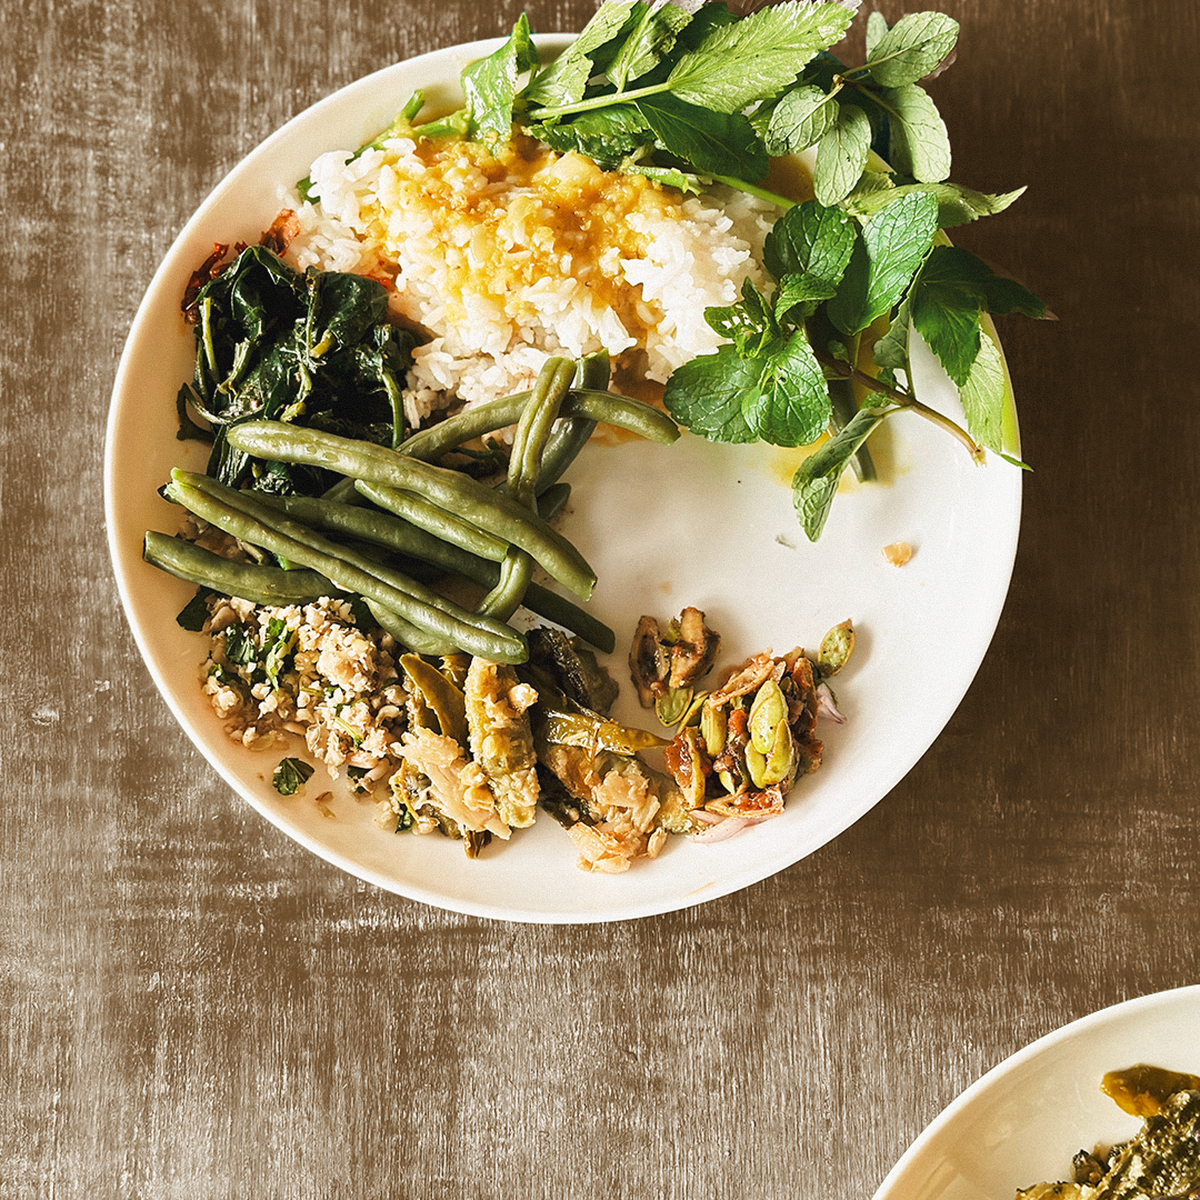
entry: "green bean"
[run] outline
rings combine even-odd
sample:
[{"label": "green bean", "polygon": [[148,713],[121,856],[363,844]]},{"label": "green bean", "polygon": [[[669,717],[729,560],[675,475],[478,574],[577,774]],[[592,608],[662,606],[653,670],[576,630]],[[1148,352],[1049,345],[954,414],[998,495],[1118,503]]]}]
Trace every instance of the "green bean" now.
[{"label": "green bean", "polygon": [[[506,483],[513,499],[536,514],[537,503],[535,490],[546,445],[550,437],[564,397],[575,371],[574,365],[567,359],[550,357],[542,367],[532,394],[517,423]],[[508,620],[521,604],[533,573],[533,558],[524,550],[510,546],[502,564],[498,583],[476,607],[479,612]]]},{"label": "green bean", "polygon": [[[253,497],[315,528],[342,533],[398,552],[417,561],[463,577],[487,589],[496,585],[499,573],[497,560],[484,560],[455,545],[442,540],[390,514],[370,508],[345,505],[314,497],[278,496],[254,492]],[[616,641],[612,630],[566,597],[532,582],[525,594],[525,608],[571,631],[607,653],[612,651]],[[571,493],[568,484],[556,484],[539,497],[539,512],[549,521]],[[434,650],[420,650],[415,644],[412,648],[422,653],[438,653]],[[387,629],[404,642],[395,629]]]},{"label": "green bean", "polygon": [[364,599],[367,607],[378,625],[402,645],[420,654],[431,654],[442,655],[454,652],[457,648],[453,640],[430,633],[412,624],[397,613],[374,600]]},{"label": "green bean", "polygon": [[[408,521],[371,507],[341,503],[323,498],[253,492],[252,496],[308,525],[324,531],[338,533],[395,551],[409,558],[440,566],[438,555],[443,541]],[[497,559],[503,554],[502,546]]]},{"label": "green bean", "polygon": [[550,521],[554,520],[565,506],[571,495],[571,485],[564,482],[557,482],[549,486],[538,494],[538,512],[545,520]]},{"label": "green bean", "polygon": [[598,423],[587,418],[574,417],[561,420],[548,441],[542,459],[541,465],[535,485],[535,491],[539,496],[556,483],[589,441]]},{"label": "green bean", "polygon": [[174,469],[165,495],[236,537],[323,573],[343,590],[355,592],[398,614],[402,619],[467,651],[495,662],[522,662],[528,654],[523,637],[504,623],[473,614],[413,580],[358,553],[339,546],[243,492],[238,492],[205,476]]},{"label": "green bean", "polygon": [[357,480],[354,484],[355,490],[388,512],[433,536],[460,546],[479,557],[496,562],[502,561],[508,549],[507,543],[459,516],[411,491]]},{"label": "green bean", "polygon": [[255,604],[283,606],[308,603],[325,596],[337,595],[338,590],[327,578],[316,571],[304,569],[291,570],[231,560],[186,540],[155,531],[148,531],[144,537],[143,558],[149,563],[181,579]]},{"label": "green bean", "polygon": [[[410,436],[400,447],[400,453],[425,461],[435,461],[460,445],[484,434],[515,424],[532,392],[521,392],[466,409]],[[562,417],[583,417],[624,429],[656,443],[669,444],[678,439],[680,429],[667,414],[643,402],[623,397],[607,391],[589,388],[572,388],[564,401],[561,412]]]},{"label": "green bean", "polygon": [[452,470],[433,466],[386,448],[280,422],[248,421],[233,427],[227,435],[234,448],[264,459],[298,462],[331,469],[356,479],[412,490],[450,511],[467,509],[473,524],[528,552],[553,578],[586,599],[595,586],[595,573],[575,547],[546,522],[509,497]]}]

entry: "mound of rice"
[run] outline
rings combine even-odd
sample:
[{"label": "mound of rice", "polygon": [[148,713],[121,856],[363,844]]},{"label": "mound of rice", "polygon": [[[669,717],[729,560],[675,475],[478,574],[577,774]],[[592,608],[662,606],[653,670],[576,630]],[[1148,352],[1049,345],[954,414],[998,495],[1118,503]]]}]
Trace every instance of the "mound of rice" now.
[{"label": "mound of rice", "polygon": [[602,171],[578,153],[559,154],[526,137],[497,147],[453,139],[426,142],[400,137],[355,157],[346,151],[323,154],[310,169],[312,202],[289,196],[301,229],[287,251],[291,265],[368,274],[389,285],[394,316],[419,328],[427,339],[417,351],[405,398],[410,422],[415,425],[436,408],[481,402],[530,387],[547,355],[581,356],[606,349],[615,362],[618,389],[637,391],[638,381],[664,382],[679,364],[716,349],[721,340],[704,320],[705,306],[734,304],[747,277],[762,286],[761,247],[778,210],[754,197],[724,188],[690,197],[640,176]]}]

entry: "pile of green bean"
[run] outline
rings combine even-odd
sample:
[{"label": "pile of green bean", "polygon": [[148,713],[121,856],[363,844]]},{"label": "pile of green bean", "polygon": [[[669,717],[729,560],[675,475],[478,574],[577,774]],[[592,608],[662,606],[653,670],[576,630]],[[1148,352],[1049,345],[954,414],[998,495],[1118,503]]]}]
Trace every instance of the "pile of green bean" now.
[{"label": "pile of green bean", "polygon": [[[614,632],[572,600],[531,580],[536,566],[584,601],[590,596],[597,578],[583,556],[550,522],[570,492],[560,478],[600,421],[667,445],[678,437],[678,427],[660,411],[608,392],[608,357],[599,354],[577,364],[555,356],[546,362],[532,390],[463,411],[413,435],[395,450],[279,421],[246,420],[227,429],[228,445],[257,459],[319,466],[344,477],[322,497],[283,496],[230,488],[205,475],[175,469],[161,493],[206,522],[275,558],[281,566],[233,562],[183,539],[152,531],[146,533],[142,554],[153,566],[214,591],[264,605],[305,603],[323,596],[351,593],[362,597],[379,626],[416,654],[469,653],[495,662],[521,663],[529,656],[524,636],[508,622],[521,606],[567,629],[607,653],[615,648]],[[516,426],[506,479],[491,487],[437,461],[464,444],[511,425]],[[487,590],[473,610],[442,595],[433,584],[442,575],[462,576]]]}]

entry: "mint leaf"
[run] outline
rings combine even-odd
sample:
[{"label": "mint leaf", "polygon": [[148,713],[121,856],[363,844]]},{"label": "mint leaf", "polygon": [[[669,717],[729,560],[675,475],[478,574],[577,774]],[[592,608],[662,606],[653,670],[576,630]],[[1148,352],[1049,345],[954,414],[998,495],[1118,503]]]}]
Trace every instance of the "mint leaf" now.
[{"label": "mint leaf", "polygon": [[775,317],[781,321],[797,315],[792,312],[798,306],[828,299],[835,295],[839,283],[811,273],[786,274],[780,282],[775,301]]},{"label": "mint leaf", "polygon": [[714,441],[741,443],[756,441],[756,434],[747,423],[742,410],[742,397],[758,388],[761,366],[755,359],[742,359],[733,345],[725,344],[712,354],[697,357],[677,368],[669,378],[664,393],[664,407],[673,418],[699,435]]},{"label": "mint leaf", "polygon": [[838,110],[837,102],[828,94],[817,87],[805,85],[788,90],[772,108],[765,134],[765,143],[768,154],[776,157],[797,153],[817,143],[836,121]]},{"label": "mint leaf", "polygon": [[960,387],[965,384],[978,354],[980,345],[982,307],[979,297],[950,285],[920,284],[914,290],[912,301],[912,318],[914,326],[928,344],[952,380]]},{"label": "mint leaf", "polygon": [[462,84],[471,128],[477,134],[491,134],[506,140],[511,136],[514,103],[519,77],[537,65],[538,60],[527,17],[522,13],[507,41],[492,54],[469,65],[462,73]]},{"label": "mint leaf", "polygon": [[889,130],[889,162],[898,171],[911,175],[920,182],[933,183],[941,182],[949,176],[951,165],[951,147],[947,129],[933,101],[926,92],[915,84],[884,91],[879,101],[890,115]]},{"label": "mint leaf", "polygon": [[707,110],[668,94],[658,94],[637,100],[637,108],[661,145],[667,152],[685,161],[702,174],[731,176],[752,181],[764,177],[769,167],[767,155],[748,118],[740,113],[725,113]]},{"label": "mint leaf", "polygon": [[866,67],[873,80],[884,88],[899,88],[916,82],[930,73],[945,59],[956,43],[959,29],[958,23],[948,16],[934,11],[905,15],[874,44],[867,58]]},{"label": "mint leaf", "polygon": [[982,445],[998,453],[1002,450],[1003,411],[1008,389],[1006,374],[1002,355],[992,338],[986,335],[981,337],[978,354],[967,379],[959,388],[959,394],[967,420],[968,432]]},{"label": "mint leaf", "polygon": [[877,47],[882,39],[888,33],[888,26],[886,18],[877,10],[873,10],[868,17],[865,30],[865,51],[868,62],[875,53]]},{"label": "mint leaf", "polygon": [[937,232],[937,201],[927,193],[913,192],[897,200],[868,220],[857,243],[837,294],[827,305],[830,318],[838,329],[849,335],[858,333],[892,308],[927,255]]},{"label": "mint leaf", "polygon": [[825,206],[816,201],[807,201],[793,206],[778,219],[764,241],[763,263],[777,280],[791,274],[805,274],[836,284],[846,269],[857,235],[856,222],[839,208]]},{"label": "mint leaf", "polygon": [[911,307],[913,323],[953,381],[961,388],[967,385],[974,369],[981,345],[981,321],[984,312],[1019,312],[1035,318],[1046,315],[1041,301],[1021,285],[996,274],[976,256],[956,246],[937,246],[930,254],[911,292]]},{"label": "mint leaf", "polygon": [[673,50],[679,34],[691,21],[691,15],[683,9],[669,2],[653,6],[640,3],[634,6],[636,14],[635,23],[606,70],[608,78],[618,93],[624,90],[628,81],[637,79],[651,71]]},{"label": "mint leaf", "polygon": [[839,104],[836,119],[817,142],[817,155],[814,170],[814,190],[817,201],[828,206],[835,205],[850,193],[861,176],[866,165],[872,136],[870,121],[864,110],[856,104]]},{"label": "mint leaf", "polygon": [[624,35],[634,19],[634,11],[645,7],[641,0],[605,0],[593,17],[589,20],[573,43],[550,65],[535,75],[521,96],[529,105],[544,106],[573,104],[582,98],[587,83],[595,72],[597,52],[614,40]]},{"label": "mint leaf", "polygon": [[1015,280],[998,274],[981,259],[961,247],[944,245],[935,247],[921,273],[920,281],[921,287],[954,286],[963,291],[971,291],[979,296],[982,308],[989,312],[1004,314],[1018,312],[1031,318],[1042,319],[1046,314],[1045,305],[1039,298]]},{"label": "mint leaf", "polygon": [[842,203],[847,211],[859,217],[868,217],[901,196],[914,191],[923,191],[937,198],[939,208],[938,223],[940,228],[947,229],[1002,212],[1024,193],[1025,188],[1002,194],[987,194],[948,182],[893,185],[887,175],[867,171],[854,192]]},{"label": "mint leaf", "polygon": [[699,106],[733,113],[788,88],[811,58],[843,37],[854,14],[839,4],[829,2],[818,4],[776,4],[751,13],[732,23],[716,26],[692,49],[684,53],[672,68],[666,82],[673,95]]},{"label": "mint leaf", "polygon": [[739,357],[750,358],[765,353],[782,341],[782,336],[769,304],[749,278],[743,284],[741,303],[729,307],[711,306],[705,309],[705,319],[714,331],[733,342]]},{"label": "mint leaf", "polygon": [[826,379],[803,330],[796,330],[782,347],[763,361],[758,389],[748,392],[742,406],[747,423],[761,439],[771,444],[788,447],[808,445],[817,440],[830,424],[831,407]]},{"label": "mint leaf", "polygon": [[898,370],[909,371],[909,336],[912,323],[911,309],[913,292],[911,289],[900,305],[892,319],[887,332],[875,341],[873,348],[873,357],[877,366],[886,370],[894,371]]},{"label": "mint leaf", "polygon": [[792,487],[794,507],[807,536],[814,542],[821,536],[842,473],[858,449],[895,408],[863,408],[839,431],[803,462],[793,476]]}]

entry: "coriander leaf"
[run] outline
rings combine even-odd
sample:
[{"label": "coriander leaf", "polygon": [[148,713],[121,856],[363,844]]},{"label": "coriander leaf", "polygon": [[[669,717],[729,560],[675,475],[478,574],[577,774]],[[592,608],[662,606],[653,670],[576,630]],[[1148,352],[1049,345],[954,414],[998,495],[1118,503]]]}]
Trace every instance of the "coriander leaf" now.
[{"label": "coriander leaf", "polygon": [[913,176],[918,182],[933,183],[941,182],[949,176],[951,165],[951,149],[948,131],[931,97],[915,83],[903,87],[884,91],[880,97],[880,102],[890,116],[889,129],[889,162],[897,171]]},{"label": "coriander leaf", "polygon": [[747,393],[742,406],[746,421],[762,440],[774,445],[789,447],[808,445],[816,441],[828,428],[831,412],[829,393],[825,377],[803,330],[796,330],[782,347],[765,359],[758,387]]},{"label": "coriander leaf", "polygon": [[937,199],[939,207],[938,224],[941,229],[947,229],[1002,212],[1024,193],[1025,188],[1002,194],[986,194],[950,182],[892,185],[888,175],[867,171],[859,185],[843,204],[847,211],[859,217],[867,217],[901,196],[913,191],[926,191]]},{"label": "coriander leaf", "polygon": [[526,15],[522,13],[507,41],[492,54],[471,64],[463,70],[461,78],[471,129],[476,134],[491,134],[506,141],[511,135],[514,99],[517,93],[517,82],[521,75],[537,65],[538,59]]},{"label": "coriander leaf", "polygon": [[855,453],[870,435],[895,408],[863,408],[841,429],[804,461],[794,474],[792,484],[793,504],[805,532],[812,542],[818,540],[825,525],[842,473]]},{"label": "coriander leaf", "polygon": [[835,205],[850,193],[861,176],[866,165],[872,136],[870,121],[864,110],[856,104],[839,104],[837,118],[817,142],[817,155],[814,170],[814,190],[817,200],[827,206]]},{"label": "coriander leaf", "polygon": [[300,791],[314,772],[313,766],[298,757],[286,757],[280,761],[273,773],[273,785],[278,793],[285,796],[293,795]]},{"label": "coriander leaf", "polygon": [[765,150],[748,119],[740,113],[729,114],[707,110],[668,94],[658,94],[637,100],[637,108],[664,150],[687,163],[702,174],[731,176],[750,181],[761,179],[767,172],[769,163]]},{"label": "coriander leaf", "polygon": [[712,354],[699,356],[676,368],[667,382],[664,394],[664,407],[673,418],[699,435],[714,441],[741,443],[755,441],[756,435],[743,416],[742,401],[744,395],[757,390],[762,366],[755,359],[742,359],[733,345],[725,344]]},{"label": "coriander leaf", "polygon": [[653,70],[674,48],[678,35],[691,20],[691,15],[683,9],[671,3],[664,3],[654,6],[639,3],[634,6],[635,16],[628,35],[612,59],[606,71],[607,77],[618,93],[623,92],[629,80],[636,80]]},{"label": "coriander leaf", "polygon": [[818,4],[776,4],[746,15],[734,23],[719,25],[712,29],[695,48],[685,52],[673,66],[666,82],[672,94],[698,106],[733,113],[782,91],[794,81],[804,66],[818,53],[842,38],[854,15],[840,4],[827,2]]},{"label": "coriander leaf", "polygon": [[635,11],[645,8],[641,0],[605,0],[593,17],[589,20],[573,43],[547,67],[536,74],[521,95],[526,104],[534,107],[573,104],[582,99],[586,85],[596,70],[597,51],[626,33],[636,18]]},{"label": "coriander leaf", "polygon": [[959,29],[958,23],[948,16],[934,11],[905,15],[875,43],[867,59],[866,68],[876,83],[886,88],[897,88],[916,82],[930,73],[945,59],[956,43]]},{"label": "coriander leaf", "polygon": [[828,314],[836,327],[850,336],[866,328],[877,318],[888,312],[901,296],[912,277],[929,252],[937,230],[937,201],[926,193],[911,193],[882,210],[865,223],[836,296],[827,305]]},{"label": "coriander leaf", "polygon": [[1002,355],[992,337],[981,336],[979,351],[966,382],[958,388],[970,435],[982,445],[998,453],[1002,451],[1003,415],[1008,389],[1007,377]]},{"label": "coriander leaf", "polygon": [[877,10],[873,10],[868,16],[865,31],[865,52],[869,61],[875,53],[876,48],[888,31],[887,19]]},{"label": "coriander leaf", "polygon": [[797,153],[817,143],[831,127],[836,119],[838,110],[837,102],[820,88],[806,85],[794,88],[786,92],[772,108],[765,132],[765,142],[768,154],[776,157]]},{"label": "coriander leaf", "polygon": [[763,263],[777,280],[791,274],[806,274],[836,284],[845,270],[856,239],[857,225],[841,208],[825,206],[816,201],[805,201],[790,208],[776,221],[764,242]]}]

